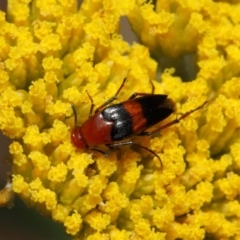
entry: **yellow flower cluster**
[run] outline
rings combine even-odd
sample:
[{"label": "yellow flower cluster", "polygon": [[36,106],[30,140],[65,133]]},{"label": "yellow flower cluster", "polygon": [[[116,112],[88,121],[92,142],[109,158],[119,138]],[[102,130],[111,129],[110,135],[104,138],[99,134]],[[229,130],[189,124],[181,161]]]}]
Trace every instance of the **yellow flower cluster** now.
[{"label": "yellow flower cluster", "polygon": [[[212,238],[219,239],[240,238],[240,213],[239,191],[240,179],[239,173],[240,165],[240,79],[238,75],[240,71],[240,19],[239,15],[240,5],[208,0],[192,1],[171,0],[167,1],[156,1],[156,5],[148,1],[122,0],[85,0],[78,9],[77,1],[35,0],[9,0],[7,15],[0,11],[0,128],[3,133],[14,140],[10,147],[10,152],[13,158],[12,173],[12,188],[27,205],[63,224],[67,233],[73,235],[75,239],[99,240],[156,239],[201,239]],[[71,131],[75,126],[71,104],[75,106],[79,124],[83,123],[88,117],[91,104],[88,94],[92,97],[95,107],[99,106],[115,94],[124,78],[128,78],[117,101],[124,101],[134,92],[151,93],[151,80],[157,94],[167,94],[176,103],[177,113],[164,120],[163,124],[175,119],[181,115],[196,108],[208,100],[208,105],[183,119],[180,123],[165,129],[153,136],[135,137],[134,141],[154,151],[162,161],[143,149],[123,147],[119,160],[117,152],[113,152],[107,157],[97,152],[76,149],[70,139]],[[191,66],[198,66],[195,78],[188,82],[184,82],[184,76],[177,76],[173,69],[165,69],[161,75],[161,82],[157,82],[157,62],[150,57],[149,51],[156,56],[163,54],[169,57],[191,54],[195,57]],[[133,28],[145,46],[138,44],[128,45],[119,34],[120,16],[128,15]],[[0,193],[0,205],[6,202],[9,195],[4,189]]]}]

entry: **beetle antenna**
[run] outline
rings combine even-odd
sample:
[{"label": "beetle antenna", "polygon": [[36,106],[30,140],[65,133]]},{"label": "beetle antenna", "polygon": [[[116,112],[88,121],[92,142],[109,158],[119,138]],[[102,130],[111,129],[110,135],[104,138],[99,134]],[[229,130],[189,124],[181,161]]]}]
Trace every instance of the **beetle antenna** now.
[{"label": "beetle antenna", "polygon": [[71,104],[71,106],[73,111],[74,119],[74,123],[76,127],[77,125],[77,117],[76,110],[73,104]]},{"label": "beetle antenna", "polygon": [[91,102],[91,105],[89,115],[89,119],[92,115],[93,109],[95,105],[92,98],[86,89],[86,92]]},{"label": "beetle antenna", "polygon": [[98,107],[95,111],[95,113],[98,112],[98,111],[112,102],[117,99],[118,95],[124,86],[125,82],[126,82],[127,78],[124,78],[123,82],[122,83],[117,91],[114,96]]},{"label": "beetle antenna", "polygon": [[152,93],[150,94],[154,94],[155,90],[155,87],[152,81],[150,79],[150,83],[152,88]]}]

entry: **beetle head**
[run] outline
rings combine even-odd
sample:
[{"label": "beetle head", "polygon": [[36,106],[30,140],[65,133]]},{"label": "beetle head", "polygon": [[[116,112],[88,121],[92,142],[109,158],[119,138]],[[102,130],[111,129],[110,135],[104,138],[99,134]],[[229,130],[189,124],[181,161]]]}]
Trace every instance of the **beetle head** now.
[{"label": "beetle head", "polygon": [[88,148],[88,146],[84,140],[82,136],[81,129],[81,128],[82,127],[78,126],[76,127],[72,130],[71,137],[72,142],[74,145],[76,147],[80,149],[84,149]]}]

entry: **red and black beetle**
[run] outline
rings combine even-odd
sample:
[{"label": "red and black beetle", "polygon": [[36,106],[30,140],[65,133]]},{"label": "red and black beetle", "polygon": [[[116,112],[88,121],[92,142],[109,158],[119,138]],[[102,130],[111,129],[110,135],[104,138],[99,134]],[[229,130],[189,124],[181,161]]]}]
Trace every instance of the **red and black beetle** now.
[{"label": "red and black beetle", "polygon": [[[84,122],[81,126],[76,126],[72,131],[71,136],[72,142],[77,148],[95,150],[105,154],[104,152],[93,147],[101,145],[105,145],[110,148],[126,145],[135,145],[150,152],[160,159],[156,153],[146,147],[136,144],[132,141],[122,141],[134,135],[143,136],[150,135],[155,132],[177,123],[190,114],[204,106],[207,103],[205,102],[200,106],[184,114],[180,117],[152,131],[148,131],[146,130],[165,119],[173,113],[175,104],[167,95],[159,94],[153,94],[154,88],[152,81],[152,94],[140,93],[135,93],[126,101],[108,106],[112,102],[116,99],[119,93],[123,87],[126,80],[125,78],[116,94],[110,99],[98,108],[96,110],[94,116],[92,113],[94,105],[91,97],[89,96],[92,104],[90,111],[89,119]],[[73,106],[73,110],[75,117],[75,125],[77,121],[77,114]]]}]

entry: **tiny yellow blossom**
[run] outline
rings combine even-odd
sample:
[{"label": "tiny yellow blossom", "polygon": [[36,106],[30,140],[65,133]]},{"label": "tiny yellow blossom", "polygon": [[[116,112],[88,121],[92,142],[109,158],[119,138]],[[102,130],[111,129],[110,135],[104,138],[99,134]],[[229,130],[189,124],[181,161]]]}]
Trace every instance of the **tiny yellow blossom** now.
[{"label": "tiny yellow blossom", "polygon": [[52,142],[55,142],[56,145],[60,145],[58,144],[65,141],[63,140],[67,140],[69,137],[68,131],[68,127],[62,122],[58,120],[55,120],[53,124],[53,128],[51,129],[50,129],[49,133],[51,137]]},{"label": "tiny yellow blossom", "polygon": [[153,220],[156,225],[158,229],[163,230],[169,225],[173,222],[174,218],[174,213],[172,208],[173,206],[171,208],[171,204],[166,204],[162,209],[158,208],[154,211]]},{"label": "tiny yellow blossom", "polygon": [[28,184],[25,182],[24,181],[23,177],[19,175],[14,175],[13,178],[13,188],[14,192],[19,193],[23,192],[22,191],[27,189],[28,188]]},{"label": "tiny yellow blossom", "polygon": [[101,209],[103,209],[108,213],[113,213],[117,211],[120,211],[121,209],[126,207],[129,201],[125,194],[120,192],[120,190],[117,184],[118,183],[112,182],[108,184],[104,190],[103,194],[103,198],[105,202],[105,204],[101,205]]},{"label": "tiny yellow blossom", "polygon": [[48,158],[43,154],[38,151],[33,151],[28,155],[29,159],[31,159],[34,166],[40,170],[48,169],[50,166],[50,162]]},{"label": "tiny yellow blossom", "polygon": [[52,212],[52,218],[56,221],[63,222],[66,218],[68,215],[70,211],[70,207],[65,207],[64,205],[58,204],[54,210]]},{"label": "tiny yellow blossom", "polygon": [[106,226],[110,223],[111,217],[109,215],[105,214],[100,214],[102,213],[95,211],[93,211],[89,213],[84,219],[91,227],[99,232],[106,228]]},{"label": "tiny yellow blossom", "polygon": [[67,172],[67,166],[65,164],[61,163],[59,164],[55,167],[52,166],[49,171],[48,174],[48,179],[52,181],[53,182],[60,182],[65,181]]},{"label": "tiny yellow blossom", "polygon": [[65,226],[67,230],[66,230],[68,234],[74,235],[81,229],[82,225],[82,221],[81,217],[78,213],[74,213],[70,216],[67,216],[64,222],[64,226]]},{"label": "tiny yellow blossom", "polygon": [[215,184],[216,184],[216,190],[220,191],[225,195],[226,199],[231,200],[232,200],[238,195],[239,195],[238,187],[237,187],[240,180],[240,176],[232,172],[229,172],[226,178],[224,178],[217,180]]},{"label": "tiny yellow blossom", "polygon": [[57,201],[55,192],[51,191],[48,189],[43,189],[38,192],[38,197],[37,201],[40,203],[45,203],[46,207],[47,210],[51,210],[56,208]]},{"label": "tiny yellow blossom", "polygon": [[42,65],[45,70],[48,70],[61,69],[62,65],[62,61],[60,59],[56,58],[54,59],[51,55],[51,57],[44,58],[42,64]]}]

